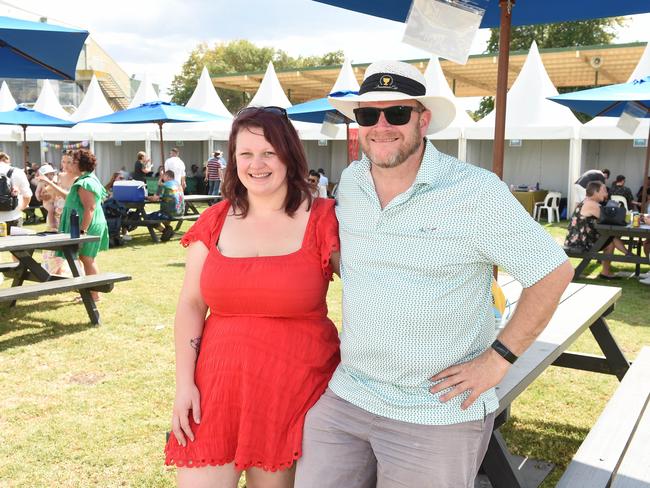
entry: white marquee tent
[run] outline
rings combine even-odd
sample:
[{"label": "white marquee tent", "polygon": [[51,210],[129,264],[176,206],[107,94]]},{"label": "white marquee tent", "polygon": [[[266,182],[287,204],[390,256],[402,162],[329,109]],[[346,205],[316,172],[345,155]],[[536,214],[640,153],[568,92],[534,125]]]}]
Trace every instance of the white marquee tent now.
[{"label": "white marquee tent", "polygon": [[456,115],[449,127],[429,137],[440,151],[457,156],[460,160],[465,160],[466,156],[466,141],[464,136],[465,130],[469,127],[477,125],[462,107],[449,86],[441,67],[437,56],[431,58],[426,69],[424,74],[426,81],[428,94],[445,97],[452,101],[456,108]]},{"label": "white marquee tent", "polygon": [[[580,123],[569,109],[553,102],[545,98],[558,94],[543,65],[536,43],[533,42],[526,60],[519,75],[508,92],[506,120],[506,142],[503,179],[507,183],[516,185],[534,185],[538,182],[541,188],[558,191],[566,197],[572,190],[572,183],[579,175],[581,156],[581,144],[578,138]],[[468,140],[468,161],[479,161],[481,166],[491,169],[495,118],[495,112],[493,111],[474,125],[466,129],[465,134]]]}]

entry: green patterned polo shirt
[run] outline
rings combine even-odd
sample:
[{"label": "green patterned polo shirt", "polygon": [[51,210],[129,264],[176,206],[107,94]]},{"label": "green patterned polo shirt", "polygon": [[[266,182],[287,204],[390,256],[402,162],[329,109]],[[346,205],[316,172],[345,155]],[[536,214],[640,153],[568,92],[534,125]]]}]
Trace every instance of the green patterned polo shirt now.
[{"label": "green patterned polo shirt", "polygon": [[343,328],[341,336],[342,360],[330,383],[330,388],[342,398],[372,413],[401,421],[431,425],[445,425],[482,419],[499,407],[494,388],[484,393],[465,412],[459,408],[467,393],[445,403],[429,392],[431,376],[452,365],[473,359],[488,348],[496,336],[496,324],[491,308],[491,281],[493,264],[511,274],[525,287],[530,287],[568,259],[562,249],[542,227],[535,222],[502,182],[492,173],[439,152],[427,141],[422,163],[412,187],[381,209],[370,172],[371,162],[365,157],[345,169],[340,179],[336,211],[339,222],[341,245],[341,272],[343,284]]}]

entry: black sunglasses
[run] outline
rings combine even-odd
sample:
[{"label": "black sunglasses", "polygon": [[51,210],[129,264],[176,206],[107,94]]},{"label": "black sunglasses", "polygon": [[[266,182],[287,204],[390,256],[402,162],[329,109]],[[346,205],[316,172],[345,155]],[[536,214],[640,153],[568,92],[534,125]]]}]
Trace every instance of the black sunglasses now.
[{"label": "black sunglasses", "polygon": [[250,114],[253,115],[261,113],[270,113],[284,118],[288,120],[288,116],[287,112],[284,108],[276,106],[263,106],[257,107],[254,106],[250,107],[246,107],[239,110],[236,116],[237,118],[242,115]]},{"label": "black sunglasses", "polygon": [[361,107],[353,109],[357,123],[361,126],[367,127],[376,125],[379,120],[381,112],[383,112],[387,121],[389,124],[398,126],[407,124],[410,120],[412,112],[422,113],[422,110],[412,106],[404,106],[398,105],[384,108],[368,107]]}]

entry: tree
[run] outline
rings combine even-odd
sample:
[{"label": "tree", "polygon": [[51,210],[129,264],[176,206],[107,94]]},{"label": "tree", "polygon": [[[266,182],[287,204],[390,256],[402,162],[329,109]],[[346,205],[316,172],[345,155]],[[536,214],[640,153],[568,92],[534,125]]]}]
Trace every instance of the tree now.
[{"label": "tree", "polygon": [[[608,18],[526,26],[514,26],[512,30],[510,47],[511,51],[528,50],[534,40],[540,49],[607,44],[611,43],[616,36],[616,28],[626,25],[624,19],[620,18]],[[472,115],[476,121],[494,109],[494,96],[483,97],[478,109]],[[488,55],[498,53],[499,29],[491,29],[491,34],[485,51]],[[568,89],[558,90],[562,92],[574,91],[585,87],[573,87]]]},{"label": "tree", "polygon": [[[334,65],[343,63],[343,51],[329,52],[322,56],[294,57],[288,55],[285,51],[268,47],[259,47],[246,40],[237,40],[227,43],[218,43],[211,49],[204,43],[200,44],[192,51],[182,67],[180,74],[174,77],[169,93],[172,97],[172,101],[179,104],[185,104],[191,96],[199,79],[203,66],[206,66],[211,76],[257,71],[264,71],[271,60],[276,69],[299,69],[324,65]],[[217,92],[228,109],[233,113],[248,103],[249,96],[239,91],[217,88]]]}]

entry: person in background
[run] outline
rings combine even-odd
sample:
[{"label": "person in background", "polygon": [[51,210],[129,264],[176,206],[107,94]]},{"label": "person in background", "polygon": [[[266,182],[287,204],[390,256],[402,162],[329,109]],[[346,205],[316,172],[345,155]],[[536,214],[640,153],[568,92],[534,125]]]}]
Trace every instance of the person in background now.
[{"label": "person in background", "polygon": [[583,173],[574,184],[574,189],[576,197],[576,205],[584,200],[586,196],[586,189],[589,182],[594,181],[599,181],[606,185],[607,180],[610,176],[610,172],[607,168],[600,170],[595,169],[589,170]]},{"label": "person in background", "polygon": [[137,159],[134,166],[133,179],[139,181],[146,182],[146,178],[152,175],[152,170],[150,164],[148,164],[148,159],[150,163],[150,161],[146,152],[140,150],[137,154]]},{"label": "person in background", "polygon": [[209,158],[206,164],[206,176],[205,180],[208,186],[207,193],[209,195],[218,195],[220,190],[221,176],[222,169],[220,161],[221,151],[215,151],[210,159]]},{"label": "person in background", "polygon": [[[95,258],[99,252],[109,249],[109,237],[107,223],[101,205],[102,200],[107,196],[107,192],[97,177],[94,172],[97,164],[96,158],[90,150],[80,149],[73,152],[71,162],[68,166],[69,173],[76,178],[68,193],[60,220],[59,232],[70,233],[70,216],[73,209],[79,214],[80,226],[80,233],[99,236],[99,241],[83,243],[79,250],[79,258],[83,265],[86,276],[99,273]],[[99,293],[92,291],[91,295],[95,301],[99,301]]]},{"label": "person in background", "polygon": [[[164,171],[170,170],[174,172],[174,178],[180,185],[184,192],[186,189],[186,169],[185,164],[179,156],[179,149],[174,147],[170,150],[169,155],[170,157],[165,161],[164,166]],[[162,182],[162,174],[161,176],[161,184]]]},{"label": "person in background", "polygon": [[147,197],[147,200],[151,202],[160,202],[160,210],[146,215],[147,220],[160,220],[161,224],[157,227],[161,233],[161,242],[169,241],[174,234],[174,230],[170,223],[171,218],[183,216],[185,210],[183,190],[175,179],[173,171],[168,170],[163,173],[163,183],[159,189],[159,194]]},{"label": "person in background", "polygon": [[[650,213],[650,176],[648,176],[647,183],[647,191],[648,195],[647,196],[646,207],[645,209],[641,209],[641,212],[646,213]],[[641,203],[643,198],[643,184],[642,184],[639,189],[636,196],[636,199],[639,203],[640,201],[639,205],[643,204]]]},{"label": "person in background", "polygon": [[29,182],[25,173],[22,169],[10,166],[11,161],[9,155],[0,151],[0,190],[4,191],[0,195],[0,222],[5,222],[7,225],[7,235],[10,235],[10,231],[12,227],[21,227],[23,222],[22,211],[28,207],[32,194]]},{"label": "person in background", "polygon": [[[608,194],[606,186],[601,180],[588,182],[585,199],[579,203],[569,221],[568,230],[564,245],[569,248],[585,251],[590,251],[600,236],[594,225],[599,222],[601,211],[601,204],[607,200]],[[624,244],[619,238],[615,237],[608,240],[601,249],[606,253],[611,254],[617,249],[627,256],[629,253]],[[615,279],[618,277],[611,273],[611,262],[607,260],[602,260],[602,271],[598,276],[603,279]]]},{"label": "person in background", "polygon": [[628,210],[638,209],[641,202],[635,201],[631,190],[629,187],[625,186],[626,178],[624,175],[617,175],[617,176],[609,191],[610,198],[615,195],[622,196],[626,199],[627,205]]},{"label": "person in background", "polygon": [[39,168],[38,175],[36,178],[37,184],[35,192],[36,197],[42,204],[47,213],[46,221],[48,230],[52,231],[56,231],[58,228],[60,213],[57,215],[55,208],[55,190],[43,180],[45,179],[53,182],[57,182],[56,171],[50,164],[44,164]]},{"label": "person in background", "polygon": [[307,180],[311,189],[313,197],[327,198],[327,193],[324,186],[319,184],[320,178],[319,173],[315,170],[310,170]]}]

